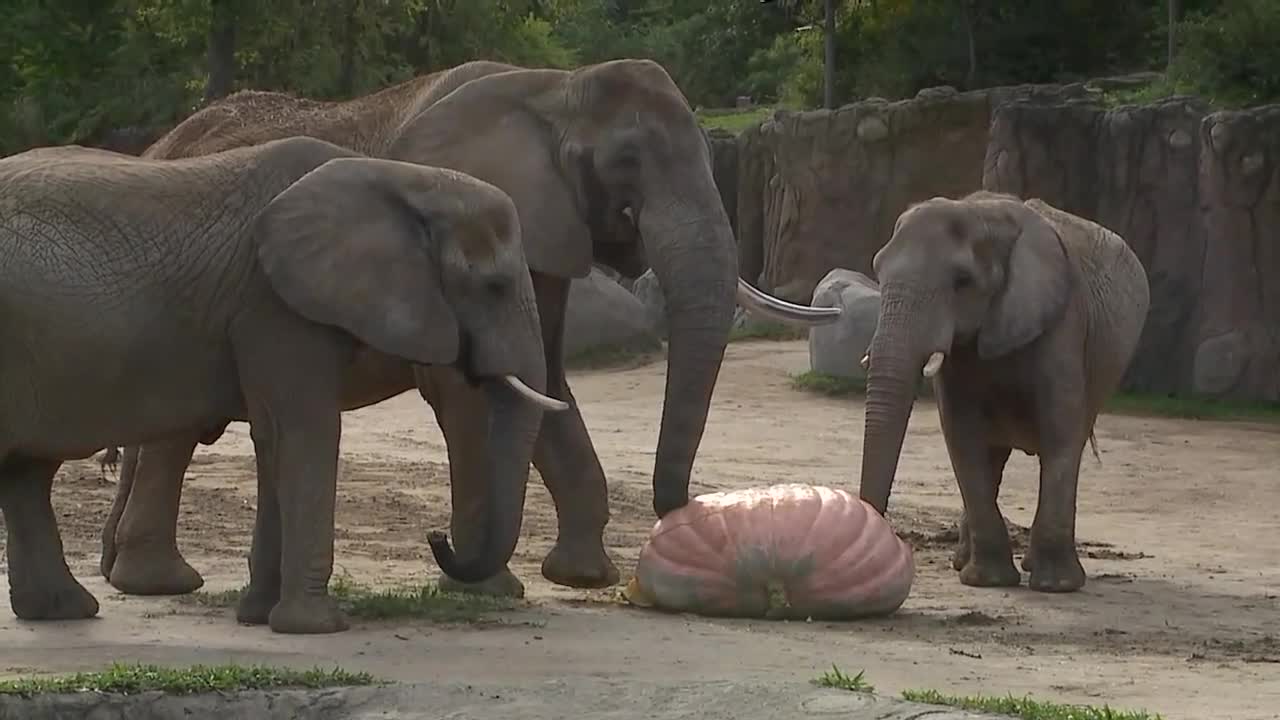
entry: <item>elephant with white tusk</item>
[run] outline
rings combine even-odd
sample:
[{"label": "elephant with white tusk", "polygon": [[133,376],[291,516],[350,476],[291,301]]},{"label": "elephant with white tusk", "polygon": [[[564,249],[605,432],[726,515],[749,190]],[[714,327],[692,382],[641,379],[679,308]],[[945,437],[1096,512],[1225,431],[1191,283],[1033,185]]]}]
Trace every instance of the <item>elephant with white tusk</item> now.
[{"label": "elephant with white tusk", "polygon": [[1081,458],[1105,399],[1116,390],[1138,343],[1150,302],[1145,269],[1121,237],[1099,225],[1036,200],[980,191],[962,199],[934,198],[913,206],[899,216],[891,238],[872,262],[882,290],[879,319],[864,366],[869,366],[860,496],[885,514],[920,372],[932,380],[943,432],[964,505],[959,544],[953,562],[962,583],[974,586],[1012,586],[1021,583],[997,497],[1005,464],[1013,448],[1040,457],[1040,495],[1023,568],[1031,572],[1030,587],[1043,591],[1073,591],[1085,585],[1085,574],[1075,549],[1076,496]]},{"label": "elephant with white tusk", "polygon": [[319,140],[295,137],[185,160],[144,159],[74,146],[38,149],[0,159],[0,496],[6,529],[11,608],[22,619],[75,619],[96,615],[99,603],[70,575],[49,494],[62,461],[86,457],[104,447],[177,436],[212,441],[231,420],[249,421],[257,460],[258,499],[247,590],[237,609],[238,620],[288,633],[327,633],[348,627],[327,589],[332,569],[340,410],[386,393],[386,382],[359,372],[362,367],[453,366],[485,395],[494,413],[485,438],[492,451],[483,473],[490,501],[481,518],[483,541],[466,557],[457,557],[443,533],[427,539],[444,572],[466,582],[491,576],[507,564],[518,541],[531,456],[544,409],[563,410],[563,402],[546,396],[542,334],[515,207],[502,190],[459,172],[367,157]]},{"label": "elephant with white tusk", "polygon": [[[556,542],[544,559],[541,573],[554,583],[575,587],[601,587],[617,583],[620,574],[604,549],[603,532],[610,516],[605,475],[563,372],[564,324],[570,280],[586,276],[596,261],[634,278],[651,266],[664,293],[669,333],[666,389],[652,475],[654,512],[659,516],[688,502],[690,479],[737,303],[789,322],[811,325],[835,321],[840,310],[792,305],[757,290],[737,277],[736,243],[713,176],[708,146],[686,99],[663,67],[649,60],[625,59],[581,67],[572,71],[524,68],[480,60],[414,79],[351,101],[324,103],[271,92],[238,92],[191,115],[145,152],[149,158],[190,157],[293,135],[316,137],[368,155],[455,169],[500,187],[515,201],[542,326],[548,394],[570,404],[566,412],[545,414],[532,460],[555,503],[559,527]],[[183,476],[198,442],[213,442],[218,436],[189,434],[125,448],[116,502],[103,530],[102,572],[117,589],[134,594],[184,594],[204,582],[178,551],[176,529]],[[453,512],[450,530],[461,556],[480,551],[488,499],[484,471],[492,452],[484,443],[489,411],[485,396],[452,369],[368,363],[359,372],[386,390],[363,399],[368,404],[415,387],[432,406],[447,444]],[[506,568],[471,590],[513,595],[524,592],[520,580]]]}]

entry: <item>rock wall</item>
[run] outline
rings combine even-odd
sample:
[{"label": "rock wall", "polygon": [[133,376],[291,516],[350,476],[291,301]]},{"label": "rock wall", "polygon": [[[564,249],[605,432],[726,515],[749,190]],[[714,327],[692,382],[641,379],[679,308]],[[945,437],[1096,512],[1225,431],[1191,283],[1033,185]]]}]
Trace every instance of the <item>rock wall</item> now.
[{"label": "rock wall", "polygon": [[935,195],[960,196],[981,188],[1035,197],[1105,225],[1125,237],[1147,269],[1153,301],[1140,345],[1123,384],[1127,390],[1280,401],[1280,105],[1212,114],[1199,98],[1179,97],[1144,106],[1107,107],[1098,102],[1099,80],[1088,84],[1014,87],[961,93],[935,88],[903,101],[866,100],[834,111],[782,112],[738,136],[736,214],[741,277],[792,302],[810,303],[815,286],[834,267],[871,274],[871,258],[889,237],[895,219],[909,204]]},{"label": "rock wall", "polygon": [[926,89],[912,99],[894,102],[874,98],[837,109],[800,112],[778,111],[769,121],[738,136],[738,229],[741,276],[784,299],[807,304],[819,280],[834,266],[870,273],[872,256],[887,239],[898,215],[911,203],[937,195],[957,195],[980,188],[991,109],[1014,98],[1061,99],[1085,94],[1084,85],[1024,86],[958,93],[948,88]]}]

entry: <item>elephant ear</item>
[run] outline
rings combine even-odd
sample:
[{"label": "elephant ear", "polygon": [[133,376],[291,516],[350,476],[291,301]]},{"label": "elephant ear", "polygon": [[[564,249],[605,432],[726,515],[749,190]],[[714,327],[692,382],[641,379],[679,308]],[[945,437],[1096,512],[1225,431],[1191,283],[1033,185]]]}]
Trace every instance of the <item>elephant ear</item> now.
[{"label": "elephant ear", "polygon": [[361,158],[329,160],[305,175],[274,198],[258,216],[255,229],[259,262],[273,289],[295,311],[314,322],[340,327],[376,350],[421,364],[451,364],[459,354],[459,325],[441,290],[438,246],[430,235],[444,232],[442,218],[433,217],[407,194],[412,189],[420,191],[424,177],[406,178],[402,175],[431,172],[429,168],[411,168],[398,163]]},{"label": "elephant ear", "polygon": [[577,176],[584,164],[580,148],[566,139],[554,123],[557,109],[565,104],[567,72],[536,69],[497,73],[469,80],[403,124],[387,155],[396,159],[458,170],[491,183],[510,195],[517,209],[526,259],[531,270],[562,277],[587,277],[593,257],[592,235],[578,202],[579,184]]},{"label": "elephant ear", "polygon": [[978,351],[982,358],[999,357],[1033,341],[1062,316],[1068,300],[1072,281],[1066,248],[1054,227],[1041,215],[1016,201],[1000,200],[989,211],[997,216],[986,218],[990,230],[999,244],[1010,243],[1003,288],[992,300],[978,335]]}]

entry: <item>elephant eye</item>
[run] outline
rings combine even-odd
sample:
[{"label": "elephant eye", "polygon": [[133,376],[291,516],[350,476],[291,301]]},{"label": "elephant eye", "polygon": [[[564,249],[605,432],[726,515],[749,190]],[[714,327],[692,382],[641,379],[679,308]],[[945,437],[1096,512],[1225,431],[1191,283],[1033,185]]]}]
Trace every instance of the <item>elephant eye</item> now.
[{"label": "elephant eye", "polygon": [[955,272],[953,280],[954,289],[958,292],[969,289],[974,285],[975,279],[972,273],[966,269],[960,269]]},{"label": "elephant eye", "polygon": [[499,276],[488,278],[484,284],[485,291],[492,296],[501,297],[505,295],[509,288],[510,284],[509,280],[504,277]]}]

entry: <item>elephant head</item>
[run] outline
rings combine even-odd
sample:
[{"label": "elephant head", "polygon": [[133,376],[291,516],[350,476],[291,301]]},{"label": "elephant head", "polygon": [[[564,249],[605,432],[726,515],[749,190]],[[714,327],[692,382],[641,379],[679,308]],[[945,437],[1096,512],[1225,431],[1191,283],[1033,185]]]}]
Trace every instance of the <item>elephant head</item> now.
[{"label": "elephant head", "polygon": [[1062,316],[1068,301],[1071,278],[1069,261],[1062,240],[1046,219],[1014,197],[980,191],[960,200],[937,197],[911,207],[899,216],[890,239],[876,254],[872,266],[881,286],[881,305],[877,327],[864,363],[868,365],[860,496],[883,514],[887,506],[919,376],[935,377],[949,354],[962,348],[985,360],[1001,357],[1031,343]]},{"label": "elephant head", "polygon": [[737,278],[736,244],[712,174],[709,150],[688,103],[662,66],[647,60],[617,60],[574,70],[522,69],[472,78],[406,122],[388,154],[396,158],[455,168],[493,183],[511,195],[518,209],[531,270],[563,278],[586,277],[594,259],[633,277],[651,266],[664,293],[669,333],[667,382],[653,478],[654,508],[659,516],[687,503],[689,479],[732,323],[736,299],[743,305],[792,323],[819,324],[836,320],[839,309],[797,306],[763,294]]},{"label": "elephant head", "polygon": [[520,225],[510,198],[497,188],[462,173],[396,161],[346,157],[322,163],[275,197],[258,217],[255,232],[259,263],[272,288],[291,308],[312,321],[340,328],[374,349],[421,364],[457,366],[473,383],[485,385],[492,407],[488,477],[491,487],[486,542],[476,558],[459,563],[443,532],[432,533],[428,541],[441,570],[464,583],[491,577],[509,561],[519,537],[530,460],[543,410],[564,410],[567,404],[540,394],[545,388],[545,359],[533,290],[520,239]]}]

